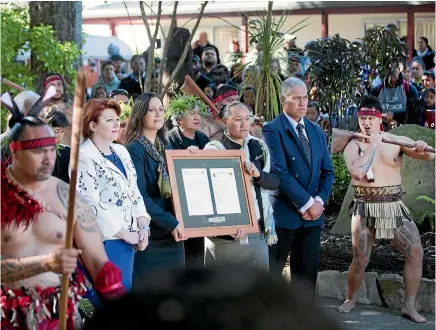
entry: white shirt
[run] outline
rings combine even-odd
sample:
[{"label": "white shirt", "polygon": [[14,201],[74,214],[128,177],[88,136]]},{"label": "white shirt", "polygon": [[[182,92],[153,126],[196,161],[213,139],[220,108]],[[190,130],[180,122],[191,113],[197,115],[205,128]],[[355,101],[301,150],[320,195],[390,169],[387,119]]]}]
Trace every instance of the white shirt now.
[{"label": "white shirt", "polygon": [[[309,141],[305,128],[305,125],[304,118],[301,118],[298,122],[294,119],[285,113],[284,112],[285,115],[288,119],[291,125],[295,131],[297,135],[297,137],[299,137],[299,133],[297,127],[298,124],[301,124],[303,127],[303,133],[308,141]],[[310,198],[306,204],[301,208],[300,207],[300,212],[303,213],[307,211],[313,204],[315,200],[318,201],[324,206],[324,201],[318,196],[316,196],[315,199],[311,197]]]}]

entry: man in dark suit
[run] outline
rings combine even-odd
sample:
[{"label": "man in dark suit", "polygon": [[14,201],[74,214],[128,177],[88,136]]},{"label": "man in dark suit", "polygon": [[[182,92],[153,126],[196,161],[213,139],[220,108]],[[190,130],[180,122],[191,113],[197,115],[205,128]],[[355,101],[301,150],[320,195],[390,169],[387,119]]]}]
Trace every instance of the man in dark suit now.
[{"label": "man in dark suit", "polygon": [[324,221],[323,206],[327,201],[331,192],[334,180],[334,171],[324,134],[319,125],[304,118],[307,111],[308,97],[307,88],[304,82],[298,78],[290,77],[281,84],[281,102],[283,106],[283,112],[275,119],[263,127],[263,132],[265,141],[269,148],[272,162],[272,170],[281,176],[279,188],[271,197],[278,239],[278,243],[270,250],[271,260],[271,270],[276,277],[281,275],[288,257],[291,252],[291,278],[293,283],[299,285],[307,285],[310,295],[314,297],[317,277],[321,227]]}]

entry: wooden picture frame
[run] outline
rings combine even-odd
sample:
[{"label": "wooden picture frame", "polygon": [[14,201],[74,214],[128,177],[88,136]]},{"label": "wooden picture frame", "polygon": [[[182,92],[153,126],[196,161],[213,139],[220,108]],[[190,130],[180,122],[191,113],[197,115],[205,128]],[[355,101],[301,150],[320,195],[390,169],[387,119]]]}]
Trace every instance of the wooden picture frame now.
[{"label": "wooden picture frame", "polygon": [[[244,169],[245,156],[242,150],[199,150],[194,154],[187,150],[165,150],[165,156],[172,189],[172,200],[175,216],[184,232],[186,238],[214,236],[235,235],[238,228],[242,228],[247,233],[255,233],[259,231],[255,210],[252,184],[249,176]],[[187,193],[185,189],[185,174],[190,170],[193,176],[199,171],[207,178],[210,191],[210,202],[202,191],[197,191],[195,198],[206,199],[204,204],[209,205],[212,201],[213,213],[197,215],[190,215]],[[222,204],[218,204],[216,198],[224,195],[216,195],[220,182],[216,176],[217,171],[228,171],[230,177],[234,174],[234,181],[237,190],[240,213],[218,213],[223,207],[223,198],[219,198]],[[233,192],[232,185],[227,185],[231,197]],[[187,188],[191,195],[195,189]],[[226,199],[230,197],[226,193]]]}]

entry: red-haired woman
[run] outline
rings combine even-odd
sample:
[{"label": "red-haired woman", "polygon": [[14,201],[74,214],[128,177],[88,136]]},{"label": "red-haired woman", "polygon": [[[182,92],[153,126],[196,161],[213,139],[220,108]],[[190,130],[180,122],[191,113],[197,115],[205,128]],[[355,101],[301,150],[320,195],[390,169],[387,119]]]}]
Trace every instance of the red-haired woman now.
[{"label": "red-haired woman", "polygon": [[120,108],[116,101],[105,99],[91,99],[84,107],[83,134],[85,141],[80,148],[78,183],[77,189],[83,194],[97,215],[97,219],[102,235],[106,252],[110,260],[122,270],[124,286],[130,291],[132,284],[133,265],[135,248],[141,251],[145,249],[148,244],[149,226],[150,218],[147,212],[141,195],[138,189],[136,172],[130,156],[126,148],[112,142],[118,137]]}]

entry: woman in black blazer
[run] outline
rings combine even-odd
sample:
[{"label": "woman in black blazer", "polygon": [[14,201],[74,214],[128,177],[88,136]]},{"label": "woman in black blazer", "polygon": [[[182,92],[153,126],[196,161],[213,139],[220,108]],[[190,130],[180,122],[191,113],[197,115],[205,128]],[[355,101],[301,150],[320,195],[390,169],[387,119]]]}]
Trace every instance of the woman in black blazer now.
[{"label": "woman in black blazer", "polygon": [[[187,150],[194,150],[204,149],[205,145],[211,140],[203,133],[199,131],[200,126],[201,116],[207,112],[207,106],[201,101],[199,97],[187,95],[173,98],[169,104],[167,112],[167,118],[170,118],[174,127],[168,132],[166,136],[172,149]],[[203,236],[198,238],[191,238],[185,242],[185,255],[187,268],[204,266],[204,257],[205,245]]]},{"label": "woman in black blazer", "polygon": [[138,187],[144,200],[146,208],[151,217],[150,230],[150,241],[148,246],[144,251],[135,253],[133,281],[133,287],[140,285],[140,277],[158,269],[169,267],[184,267],[184,235],[178,221],[174,216],[171,200],[171,187],[164,157],[164,150],[169,147],[166,143],[164,131],[164,119],[165,111],[161,99],[155,93],[144,93],[136,99],[126,130],[126,147],[130,154],[137,173]]}]

